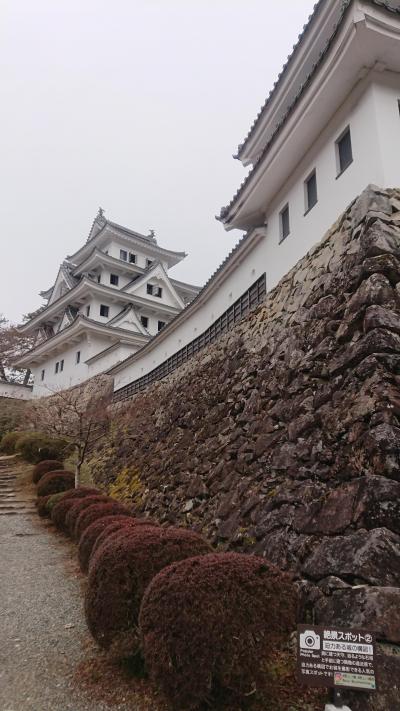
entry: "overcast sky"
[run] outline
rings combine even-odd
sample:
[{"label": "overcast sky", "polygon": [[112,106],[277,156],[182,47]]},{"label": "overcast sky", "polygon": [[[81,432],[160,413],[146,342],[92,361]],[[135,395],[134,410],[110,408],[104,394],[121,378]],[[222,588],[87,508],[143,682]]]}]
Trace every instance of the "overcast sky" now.
[{"label": "overcast sky", "polygon": [[228,202],[248,171],[232,156],[257,114],[312,9],[312,0],[173,0],[0,0],[0,195],[1,239],[0,311],[13,321],[42,304],[38,292],[53,284],[60,262],[84,243],[99,205],[109,219],[144,233],[154,228],[160,245],[175,250],[185,250],[189,256],[170,272],[177,278],[202,285],[240,238],[239,231],[226,232],[214,216]]}]

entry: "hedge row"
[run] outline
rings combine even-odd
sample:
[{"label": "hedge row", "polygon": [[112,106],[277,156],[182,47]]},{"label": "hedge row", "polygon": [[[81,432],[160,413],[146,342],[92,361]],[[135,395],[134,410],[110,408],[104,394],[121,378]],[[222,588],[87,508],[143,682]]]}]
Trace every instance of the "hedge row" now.
[{"label": "hedge row", "polygon": [[292,580],[263,558],[233,553],[216,553],[199,534],[184,528],[158,526],[154,521],[135,518],[129,509],[97,490],[83,487],[75,489],[68,472],[57,471],[41,475],[38,487],[38,509],[40,514],[50,517],[56,528],[78,542],[80,568],[88,574],[85,602],[85,613],[88,627],[96,642],[114,658],[119,660],[141,655],[150,676],[177,710],[193,711],[204,704],[216,709],[220,699],[232,709],[242,708],[242,703],[258,690],[269,688],[268,663],[287,643],[296,623],[297,599]]},{"label": "hedge row", "polygon": [[25,461],[35,464],[44,460],[62,460],[67,457],[70,451],[70,445],[66,440],[59,438],[54,438],[42,433],[34,431],[23,432],[21,431],[12,431],[3,435],[0,442],[0,452],[7,455],[20,454]]}]

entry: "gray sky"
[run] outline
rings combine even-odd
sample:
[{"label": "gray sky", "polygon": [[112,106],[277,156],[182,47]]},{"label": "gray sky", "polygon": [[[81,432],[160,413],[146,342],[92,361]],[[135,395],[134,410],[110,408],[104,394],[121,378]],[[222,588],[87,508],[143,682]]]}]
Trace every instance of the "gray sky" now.
[{"label": "gray sky", "polygon": [[84,243],[99,204],[111,220],[145,233],[154,228],[160,245],[188,252],[188,257],[170,272],[177,278],[198,284],[204,283],[241,236],[237,231],[228,232],[214,219],[248,172],[231,156],[242,141],[282,67],[313,6],[313,0],[169,0],[0,0],[0,190],[1,246],[0,311],[15,322],[42,303],[37,292],[52,285],[60,262]]}]

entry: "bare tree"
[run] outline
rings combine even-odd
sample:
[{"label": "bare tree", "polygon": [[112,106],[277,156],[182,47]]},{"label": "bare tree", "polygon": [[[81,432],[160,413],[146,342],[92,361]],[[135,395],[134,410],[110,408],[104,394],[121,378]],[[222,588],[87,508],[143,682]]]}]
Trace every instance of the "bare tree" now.
[{"label": "bare tree", "polygon": [[75,467],[75,487],[80,486],[81,468],[88,454],[96,443],[103,437],[108,428],[110,419],[109,406],[111,402],[109,379],[100,377],[66,390],[54,392],[49,396],[32,402],[30,406],[30,415],[38,429],[48,434],[64,438],[73,448],[76,454]]},{"label": "bare tree", "polygon": [[13,362],[21,355],[33,347],[34,341],[33,336],[21,333],[16,326],[13,325],[0,313],[0,379],[10,382],[22,383],[26,386],[29,382],[31,373],[29,369],[17,369],[13,366]]}]

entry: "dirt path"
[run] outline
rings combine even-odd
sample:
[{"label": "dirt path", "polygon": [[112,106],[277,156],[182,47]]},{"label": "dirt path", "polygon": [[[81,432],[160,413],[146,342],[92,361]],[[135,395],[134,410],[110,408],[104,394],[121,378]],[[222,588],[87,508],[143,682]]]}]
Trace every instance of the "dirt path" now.
[{"label": "dirt path", "polygon": [[34,487],[27,484],[27,475],[9,459],[0,458],[0,711],[101,711],[112,708],[116,711],[164,711],[164,707],[145,682],[125,678],[121,671],[113,667],[95,648],[87,631],[84,620],[82,591],[83,577],[78,573],[75,547],[51,529],[51,523],[44,523],[38,518],[34,504]]}]

